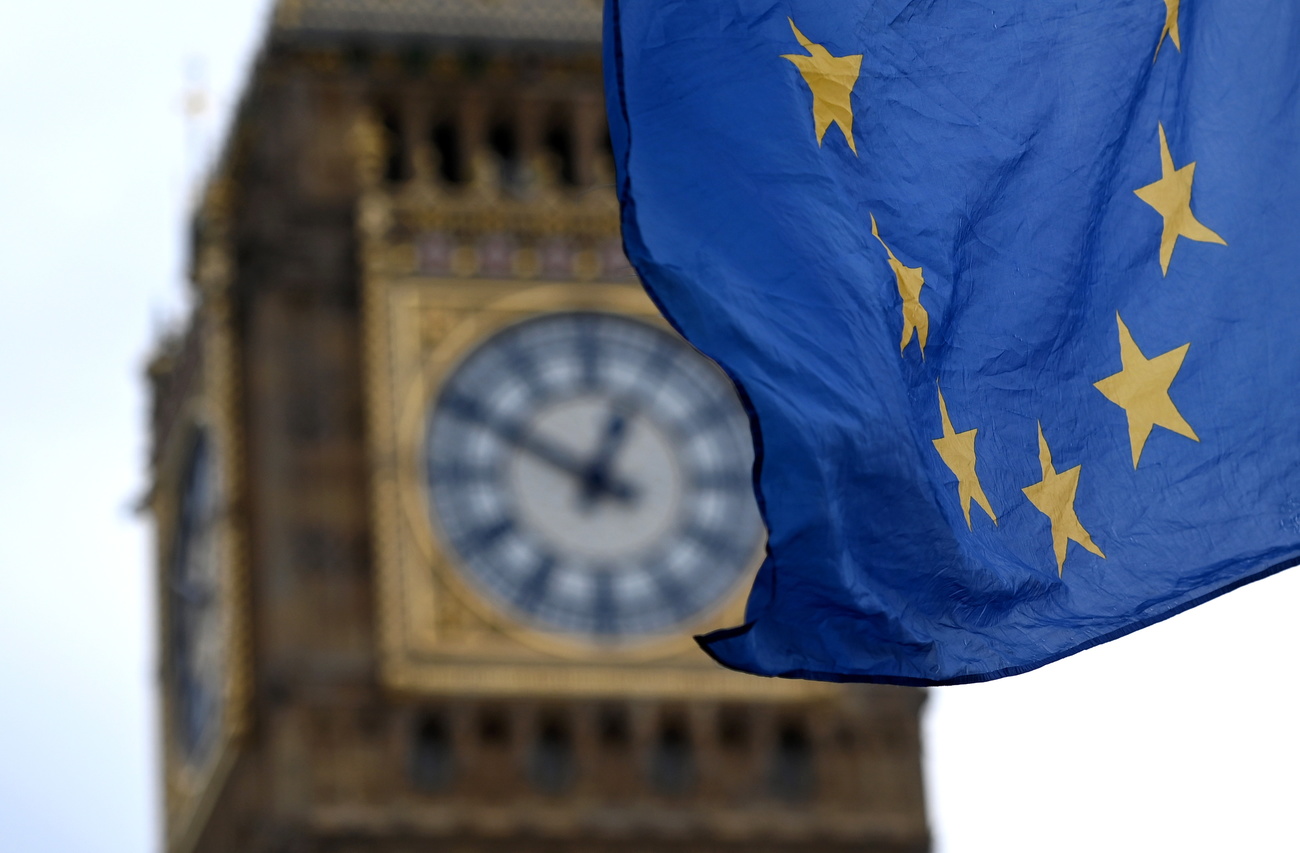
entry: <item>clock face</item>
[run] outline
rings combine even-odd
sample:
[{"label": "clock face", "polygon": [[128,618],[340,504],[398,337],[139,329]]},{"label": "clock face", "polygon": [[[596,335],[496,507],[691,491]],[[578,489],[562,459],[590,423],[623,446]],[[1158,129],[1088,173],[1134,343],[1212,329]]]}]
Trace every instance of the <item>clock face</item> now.
[{"label": "clock face", "polygon": [[218,559],[215,518],[216,510],[215,468],[211,446],[206,434],[200,431],[195,435],[182,475],[175,532],[168,567],[169,675],[176,740],[188,759],[197,760],[205,753],[220,720],[224,654],[218,590]]},{"label": "clock face", "polygon": [[470,585],[499,607],[537,629],[606,640],[633,639],[665,633],[696,618],[724,600],[749,568],[763,533],[751,487],[752,447],[747,420],[727,378],[669,331],[619,315],[584,312],[543,315],[511,326],[482,343],[450,376],[428,413],[424,438],[425,477],[435,528],[442,532]]}]

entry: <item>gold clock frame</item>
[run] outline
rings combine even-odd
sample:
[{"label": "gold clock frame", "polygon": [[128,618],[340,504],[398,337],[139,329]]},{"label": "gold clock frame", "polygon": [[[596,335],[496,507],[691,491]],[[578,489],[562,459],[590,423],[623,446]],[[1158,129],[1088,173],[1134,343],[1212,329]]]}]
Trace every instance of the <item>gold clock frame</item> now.
[{"label": "gold clock frame", "polygon": [[420,439],[427,407],[450,372],[485,339],[516,322],[556,312],[590,311],[620,315],[668,328],[651,302],[636,283],[588,282],[540,283],[520,280],[439,278],[409,274],[377,275],[367,282],[371,484],[382,669],[385,682],[397,689],[418,692],[505,695],[533,694],[634,695],[734,698],[804,698],[815,687],[805,684],[757,679],[721,670],[695,647],[691,633],[738,623],[743,617],[743,596],[753,572],[738,584],[723,604],[669,636],[607,647],[538,630],[486,598],[463,578],[433,521],[422,481]]},{"label": "gold clock frame", "polygon": [[[416,533],[416,544],[447,590],[481,618],[498,625],[502,632],[523,644],[555,657],[588,661],[595,653],[591,640],[536,629],[526,625],[526,615],[491,602],[455,569],[456,560],[430,506],[427,491],[418,473],[426,469],[421,438],[429,405],[451,374],[467,356],[502,330],[533,317],[578,311],[633,318],[672,332],[638,286],[623,284],[608,285],[567,283],[536,286],[516,291],[487,304],[449,329],[443,341],[430,352],[421,376],[413,382],[403,401],[399,402],[398,443],[398,470],[401,481],[400,499],[407,522]],[[722,624],[733,624],[742,616],[737,607],[738,595],[749,585],[763,550],[760,542],[748,558],[749,568],[720,601],[673,632],[608,644],[597,654],[615,661],[644,661],[675,656],[696,648],[689,635]]]},{"label": "gold clock frame", "polygon": [[[156,525],[155,589],[159,590],[158,622],[165,826],[165,849],[174,853],[192,850],[236,763],[249,723],[250,664],[248,622],[248,575],[245,523],[242,511],[243,477],[243,448],[238,427],[240,394],[229,290],[232,276],[225,225],[229,186],[219,179],[210,186],[203,206],[214,226],[198,250],[194,278],[200,306],[193,316],[200,371],[194,379],[195,387],[180,405],[155,462],[154,479],[147,503]],[[168,644],[171,615],[166,591],[178,518],[181,483],[189,451],[198,430],[204,431],[210,440],[216,480],[215,534],[218,566],[218,596],[225,653],[221,695],[221,715],[211,748],[196,762],[186,757],[177,745],[174,695],[166,679],[172,652]]]}]

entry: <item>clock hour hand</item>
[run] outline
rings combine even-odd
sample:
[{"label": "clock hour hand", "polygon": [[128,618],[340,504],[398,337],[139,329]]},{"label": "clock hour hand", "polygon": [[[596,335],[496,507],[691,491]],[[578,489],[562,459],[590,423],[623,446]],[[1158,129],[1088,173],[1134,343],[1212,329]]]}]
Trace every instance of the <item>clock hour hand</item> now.
[{"label": "clock hour hand", "polygon": [[634,500],[636,490],[628,484],[613,477],[611,467],[616,454],[626,440],[629,422],[629,414],[619,402],[613,402],[599,444],[585,471],[579,501],[581,508],[588,509],[605,493],[618,500],[626,502]]}]

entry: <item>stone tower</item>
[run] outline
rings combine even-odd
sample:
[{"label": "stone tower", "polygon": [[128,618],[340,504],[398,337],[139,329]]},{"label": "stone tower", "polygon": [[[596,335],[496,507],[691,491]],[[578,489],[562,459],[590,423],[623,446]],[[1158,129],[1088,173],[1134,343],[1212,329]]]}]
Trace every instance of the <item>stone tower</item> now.
[{"label": "stone tower", "polygon": [[162,342],[152,363],[152,509],[157,527],[167,851],[339,851],[921,851],[928,848],[918,730],[920,691],[767,681],[720,671],[692,647],[691,633],[736,623],[762,540],[749,489],[747,427],[728,384],[659,320],[621,254],[600,81],[600,5],[592,0],[285,0],[279,4],[225,149],[192,222],[194,309],[184,331]]}]

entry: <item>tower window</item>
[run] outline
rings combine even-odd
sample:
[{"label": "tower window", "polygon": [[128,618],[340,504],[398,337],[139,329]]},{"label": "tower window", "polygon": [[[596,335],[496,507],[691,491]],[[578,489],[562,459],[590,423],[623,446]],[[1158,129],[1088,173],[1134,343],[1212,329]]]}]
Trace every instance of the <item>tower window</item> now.
[{"label": "tower window", "polygon": [[400,120],[395,111],[387,110],[382,115],[382,124],[384,139],[384,180],[389,183],[401,183],[410,177],[409,164],[410,158]]},{"label": "tower window", "polygon": [[555,125],[547,133],[544,140],[544,144],[547,150],[553,157],[558,169],[558,177],[564,185],[574,186],[578,185],[578,168],[576,150],[572,135],[567,126],[563,125]]},{"label": "tower window", "polygon": [[727,708],[720,714],[718,722],[718,737],[720,745],[729,752],[739,752],[744,750],[750,745],[751,735],[749,720],[739,708]]},{"label": "tower window", "polygon": [[624,708],[610,707],[603,710],[598,719],[598,729],[601,746],[611,750],[620,750],[625,749],[631,744],[631,735],[628,718]]},{"label": "tower window", "polygon": [[511,188],[518,183],[520,176],[519,148],[514,127],[505,121],[493,125],[488,134],[488,145],[496,156],[500,171],[500,185],[505,188]]},{"label": "tower window", "polygon": [[649,774],[652,787],[659,793],[670,796],[677,796],[687,793],[694,784],[695,764],[689,735],[684,719],[671,718],[665,721],[654,744],[650,759]]},{"label": "tower window", "polygon": [[425,50],[418,48],[412,48],[405,51],[402,55],[401,61],[405,72],[413,77],[418,77],[426,71],[430,64],[430,56]]},{"label": "tower window", "polygon": [[463,184],[466,179],[466,173],[460,135],[455,124],[449,120],[437,124],[433,129],[431,142],[438,159],[438,170],[443,181],[450,184]]},{"label": "tower window", "polygon": [[530,775],[533,783],[543,793],[554,795],[562,794],[570,788],[576,775],[573,741],[570,730],[563,720],[556,716],[543,721],[532,749],[529,764]]},{"label": "tower window", "polygon": [[442,714],[430,713],[419,718],[416,727],[410,770],[412,782],[419,789],[430,792],[442,791],[449,788],[454,778],[454,757],[450,727]]},{"label": "tower window", "polygon": [[812,743],[804,727],[791,721],[780,728],[772,760],[770,781],[772,793],[778,798],[790,802],[803,802],[812,795],[815,784]]},{"label": "tower window", "polygon": [[488,710],[483,713],[478,722],[479,739],[482,744],[489,747],[502,747],[508,744],[510,732],[508,720],[503,712],[496,710]]}]

